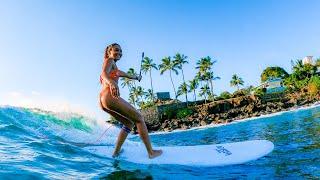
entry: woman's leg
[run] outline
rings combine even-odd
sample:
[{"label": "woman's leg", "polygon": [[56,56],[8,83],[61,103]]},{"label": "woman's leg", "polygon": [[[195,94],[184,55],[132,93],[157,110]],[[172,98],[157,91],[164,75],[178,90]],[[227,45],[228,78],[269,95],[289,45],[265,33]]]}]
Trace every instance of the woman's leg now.
[{"label": "woman's leg", "polygon": [[148,152],[150,158],[153,158],[158,156],[161,155],[162,151],[160,150],[153,150],[152,147],[148,133],[148,131],[144,121],[143,117],[140,112],[139,112],[130,104],[120,97],[117,99],[107,95],[108,96],[102,96],[101,101],[103,107],[112,111],[120,116],[131,120],[136,124],[140,137],[144,143]]},{"label": "woman's leg", "polygon": [[[108,113],[112,116],[118,121],[123,124],[123,125],[131,130],[133,127],[133,122],[121,115],[109,109],[103,107],[103,106],[100,100],[100,105],[103,110]],[[116,146],[115,148],[112,156],[114,157],[118,156],[122,146],[127,137],[129,132],[128,132],[123,128],[121,128],[121,129],[116,142]]]},{"label": "woman's leg", "polygon": [[[124,129],[125,128],[121,128],[120,132],[117,139],[116,144],[114,151],[113,156],[114,157],[118,156],[121,149],[121,147],[126,139],[128,135],[129,131]],[[133,123],[129,120],[120,116],[116,113],[112,112],[114,111],[107,110],[106,112],[107,112],[111,115],[117,120],[121,122],[124,126],[125,127],[129,128],[131,130],[133,127]]]}]

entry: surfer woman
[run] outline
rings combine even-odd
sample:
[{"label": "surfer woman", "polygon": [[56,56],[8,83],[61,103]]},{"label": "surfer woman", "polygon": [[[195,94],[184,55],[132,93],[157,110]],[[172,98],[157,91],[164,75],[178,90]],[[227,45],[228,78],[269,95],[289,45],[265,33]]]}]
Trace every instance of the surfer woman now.
[{"label": "surfer woman", "polygon": [[122,56],[122,52],[121,47],[117,43],[113,43],[106,48],[105,52],[103,65],[102,72],[100,76],[100,81],[102,85],[102,89],[100,93],[100,102],[101,108],[123,124],[123,126],[118,137],[115,149],[113,154],[113,158],[119,155],[121,147],[125,140],[128,134],[132,130],[134,123],[138,130],[140,137],[145,145],[150,159],[154,158],[162,154],[162,150],[153,150],[148,133],[148,131],[143,117],[140,112],[136,110],[133,106],[120,97],[118,85],[118,81],[119,77],[124,77],[141,81],[141,75],[130,75],[122,71],[117,68],[116,63]]}]

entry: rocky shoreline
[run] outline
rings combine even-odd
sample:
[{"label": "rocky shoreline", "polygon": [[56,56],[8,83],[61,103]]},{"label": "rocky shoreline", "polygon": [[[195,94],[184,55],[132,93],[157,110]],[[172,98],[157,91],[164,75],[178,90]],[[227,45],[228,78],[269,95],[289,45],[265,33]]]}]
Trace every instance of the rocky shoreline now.
[{"label": "rocky shoreline", "polygon": [[[308,106],[320,101],[320,95],[310,96],[305,93],[294,93],[286,95],[282,98],[276,101],[268,102],[263,102],[263,100],[258,97],[252,96],[244,96],[225,100],[215,101],[210,103],[192,106],[188,106],[188,109],[192,110],[192,114],[186,117],[182,118],[165,118],[157,120],[153,120],[145,119],[146,124],[150,132],[172,131],[178,129],[183,130],[202,126],[224,124],[229,123],[236,120],[241,120],[254,117],[258,117],[264,115],[272,114],[278,112],[290,110],[290,109],[304,106]],[[134,133],[137,134],[137,129],[134,127]]]}]

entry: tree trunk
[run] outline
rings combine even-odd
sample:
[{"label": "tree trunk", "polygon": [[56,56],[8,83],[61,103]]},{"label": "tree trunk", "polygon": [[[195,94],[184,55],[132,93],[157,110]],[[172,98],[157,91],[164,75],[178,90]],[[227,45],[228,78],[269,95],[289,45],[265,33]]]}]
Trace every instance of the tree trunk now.
[{"label": "tree trunk", "polygon": [[172,83],[174,90],[175,95],[175,99],[177,99],[177,96],[174,84],[172,79],[171,70],[169,71],[170,73],[170,79]]},{"label": "tree trunk", "polygon": [[210,80],[211,92],[213,97],[213,87],[212,80]]},{"label": "tree trunk", "polygon": [[151,69],[150,68],[150,72],[149,76],[150,74],[151,84],[152,96],[152,100],[154,103],[154,97],[153,86],[151,73]]},{"label": "tree trunk", "polygon": [[[183,74],[183,81],[185,85],[186,83],[185,84],[184,72],[181,64],[182,76]],[[186,93],[186,99],[187,105],[188,107],[188,102],[187,91]]]}]

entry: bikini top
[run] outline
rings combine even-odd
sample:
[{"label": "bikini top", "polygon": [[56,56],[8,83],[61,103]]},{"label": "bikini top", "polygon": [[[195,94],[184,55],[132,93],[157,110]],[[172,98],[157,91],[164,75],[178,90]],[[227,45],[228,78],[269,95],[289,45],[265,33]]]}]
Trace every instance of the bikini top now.
[{"label": "bikini top", "polygon": [[[119,76],[120,76],[119,69],[116,67],[115,69],[111,70],[109,74],[110,78],[111,78],[117,82],[118,82]],[[101,85],[103,80],[104,80],[100,74],[100,81]]]}]

